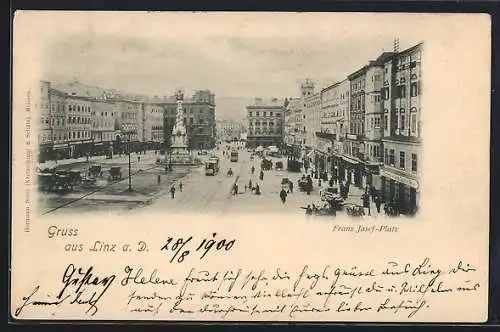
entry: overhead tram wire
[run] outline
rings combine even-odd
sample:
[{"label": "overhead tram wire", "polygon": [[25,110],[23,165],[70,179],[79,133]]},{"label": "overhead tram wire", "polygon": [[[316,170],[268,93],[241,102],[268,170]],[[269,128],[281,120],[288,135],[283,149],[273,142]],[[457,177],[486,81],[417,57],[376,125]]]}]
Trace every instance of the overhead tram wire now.
[{"label": "overhead tram wire", "polygon": [[[95,190],[83,195],[80,197],[60,205],[48,210],[41,214],[39,215],[42,216],[51,213],[59,209],[67,206],[77,202],[87,197],[103,190],[118,183],[129,179],[126,176],[125,178],[113,182]],[[139,173],[140,172],[148,171],[156,168],[160,168],[162,166],[156,165],[155,166],[145,169],[141,169],[130,175],[133,176]]]}]

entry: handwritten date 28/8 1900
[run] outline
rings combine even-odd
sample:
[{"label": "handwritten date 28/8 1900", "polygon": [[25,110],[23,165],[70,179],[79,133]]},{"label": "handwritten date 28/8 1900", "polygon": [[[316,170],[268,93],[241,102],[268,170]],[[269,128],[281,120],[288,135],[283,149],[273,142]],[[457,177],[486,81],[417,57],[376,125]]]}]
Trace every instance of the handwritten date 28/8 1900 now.
[{"label": "handwritten date 28/8 1900", "polygon": [[[186,238],[180,237],[169,237],[164,245],[161,247],[161,251],[165,251],[171,254],[170,263],[176,262],[181,264],[187,256],[193,251],[189,249],[189,245],[194,237],[190,236]],[[227,252],[232,249],[236,241],[235,239],[230,240],[217,238],[216,239],[217,233],[212,233],[211,237],[203,239],[197,246],[195,251],[201,253],[200,260],[204,259],[209,253],[220,252]]]}]

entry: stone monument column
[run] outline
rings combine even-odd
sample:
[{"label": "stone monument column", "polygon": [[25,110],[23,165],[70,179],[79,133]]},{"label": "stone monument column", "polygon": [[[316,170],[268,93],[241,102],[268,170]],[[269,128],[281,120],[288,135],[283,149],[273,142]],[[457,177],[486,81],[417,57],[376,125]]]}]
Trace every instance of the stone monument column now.
[{"label": "stone monument column", "polygon": [[188,141],[187,132],[186,128],[184,124],[184,111],[183,107],[184,95],[181,89],[176,94],[177,106],[176,121],[172,131],[171,142],[171,152],[170,159],[172,164],[188,165],[193,163],[192,157],[188,149]]}]

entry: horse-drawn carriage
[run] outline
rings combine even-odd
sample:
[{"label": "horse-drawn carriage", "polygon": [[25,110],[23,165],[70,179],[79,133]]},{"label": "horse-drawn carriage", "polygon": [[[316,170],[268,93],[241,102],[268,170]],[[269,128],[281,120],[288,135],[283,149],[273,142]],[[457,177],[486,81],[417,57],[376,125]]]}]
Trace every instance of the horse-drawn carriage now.
[{"label": "horse-drawn carriage", "polygon": [[122,178],[122,176],[121,167],[111,167],[109,171],[108,181],[114,181],[121,180]]},{"label": "horse-drawn carriage", "polygon": [[43,191],[60,191],[73,190],[75,185],[80,184],[82,180],[80,171],[56,171],[56,169],[44,169],[39,172],[37,177],[38,183],[38,188]]},{"label": "horse-drawn carriage", "polygon": [[89,176],[92,177],[102,177],[103,174],[102,167],[101,165],[93,165],[89,167]]},{"label": "horse-drawn carriage", "polygon": [[304,176],[300,179],[298,181],[299,190],[303,192],[305,192],[309,194],[312,190],[312,180],[310,176],[309,175],[306,177]]},{"label": "horse-drawn carriage", "polygon": [[261,169],[264,170],[271,170],[271,169],[273,165],[272,161],[267,159],[263,159],[261,163]]},{"label": "horse-drawn carriage", "polygon": [[343,205],[343,207],[346,212],[348,216],[355,217],[360,217],[364,215],[365,215],[364,209],[362,206],[355,204],[349,203],[347,203]]}]

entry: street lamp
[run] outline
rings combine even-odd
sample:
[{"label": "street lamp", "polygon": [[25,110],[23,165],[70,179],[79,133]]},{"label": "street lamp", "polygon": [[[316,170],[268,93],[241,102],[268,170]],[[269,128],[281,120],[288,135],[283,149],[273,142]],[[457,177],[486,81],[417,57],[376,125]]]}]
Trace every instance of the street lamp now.
[{"label": "street lamp", "polygon": [[135,132],[134,130],[130,130],[132,131],[127,131],[123,133],[128,136],[127,148],[128,156],[128,189],[130,192],[134,190],[132,189],[131,176],[131,135],[136,133]]}]

